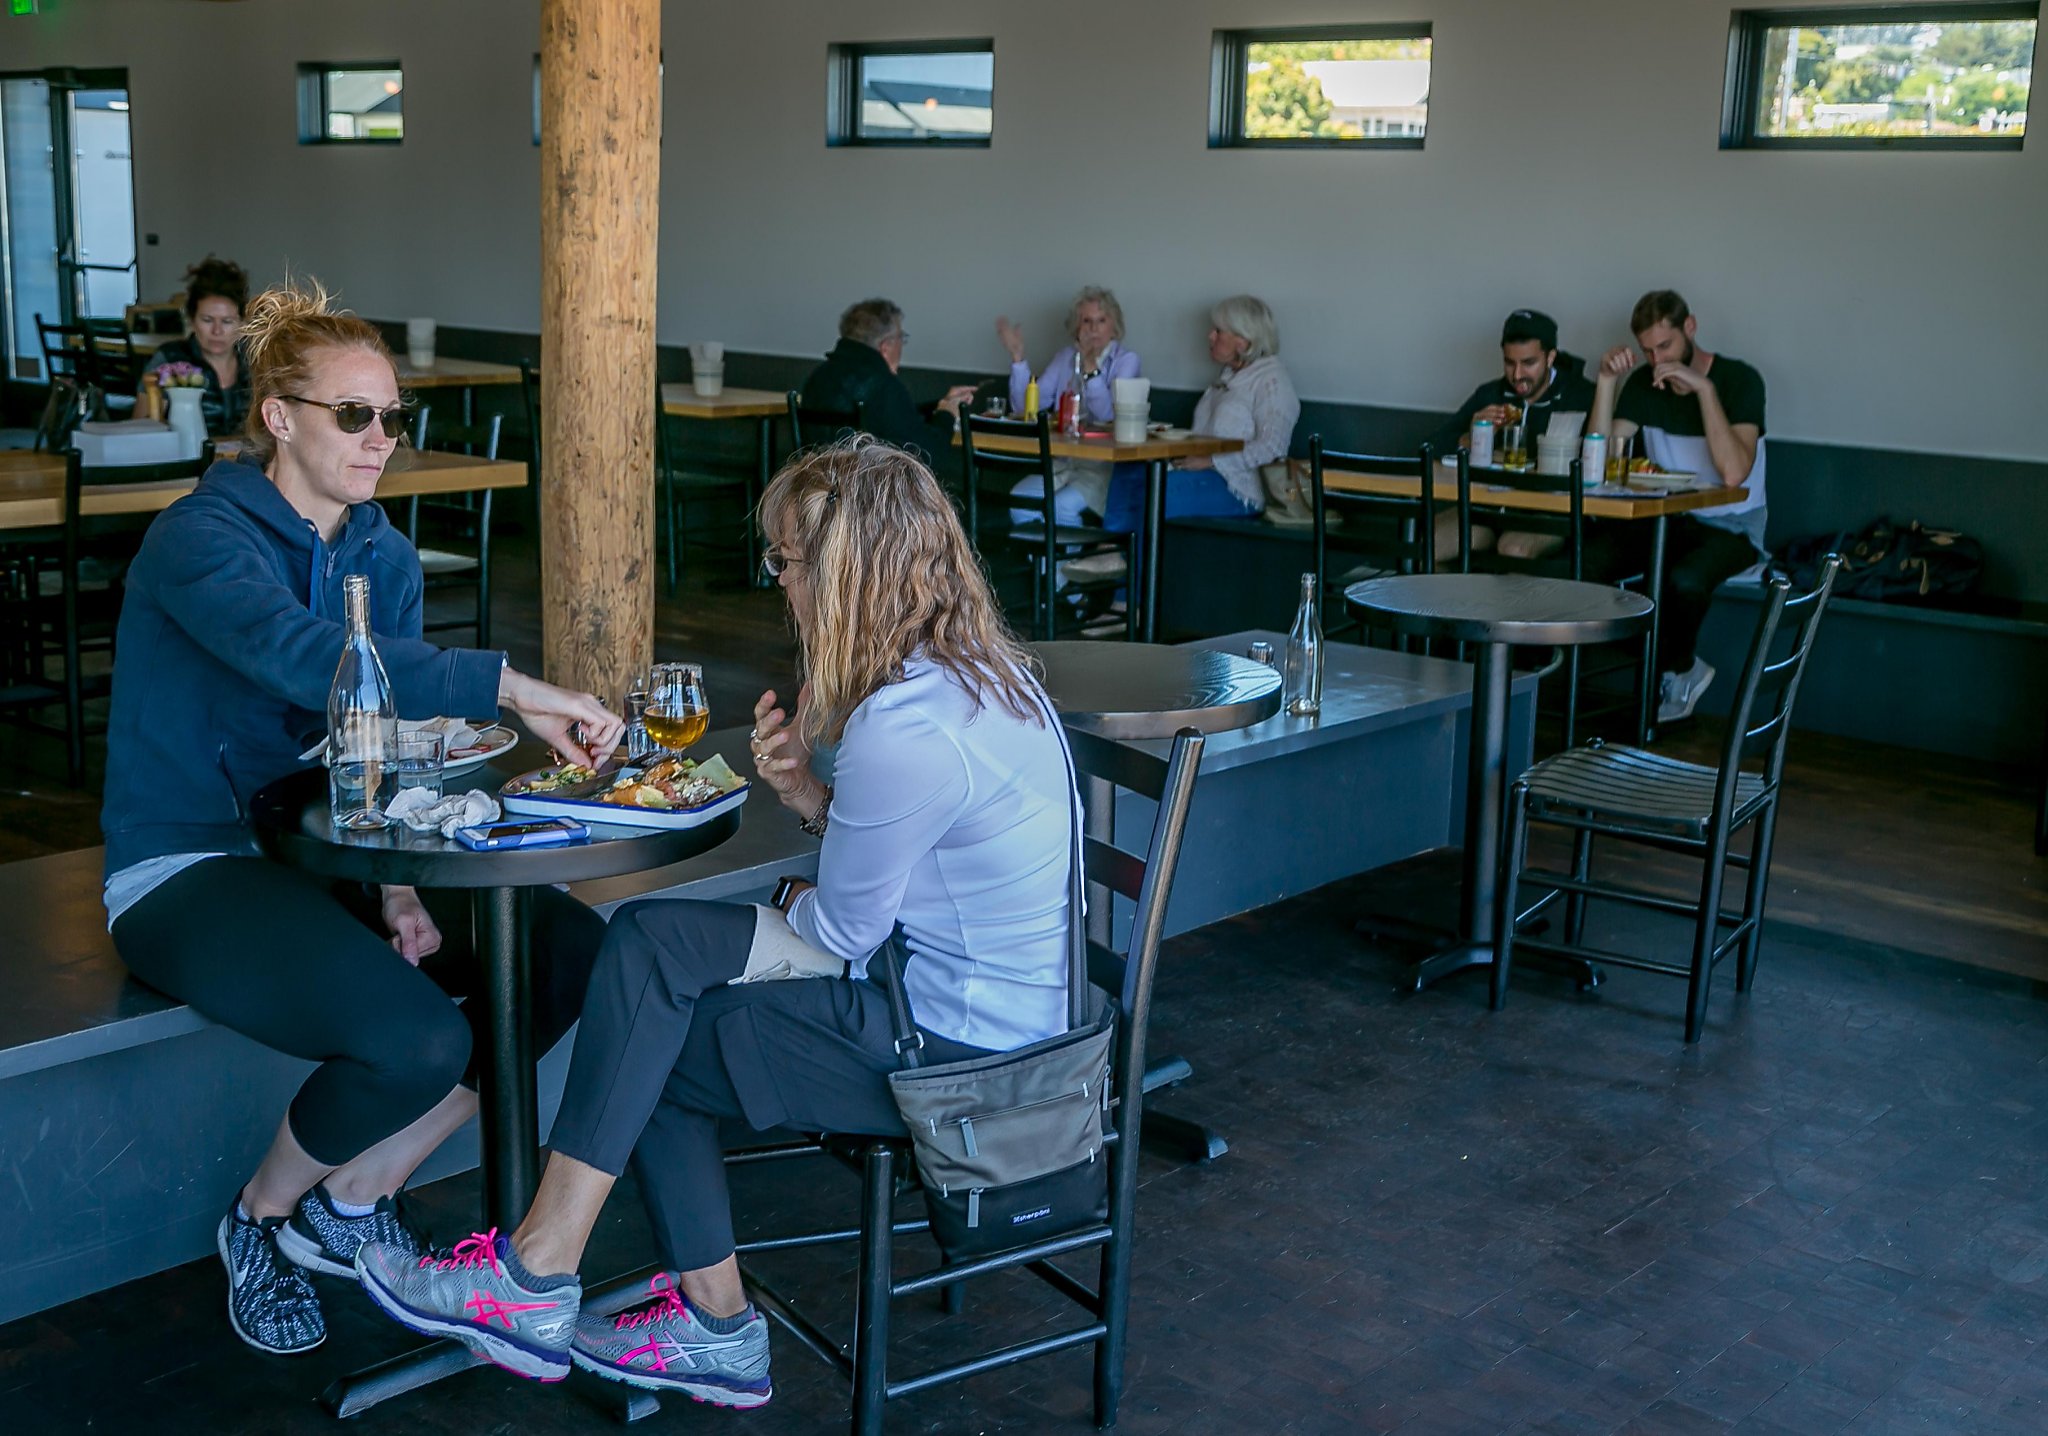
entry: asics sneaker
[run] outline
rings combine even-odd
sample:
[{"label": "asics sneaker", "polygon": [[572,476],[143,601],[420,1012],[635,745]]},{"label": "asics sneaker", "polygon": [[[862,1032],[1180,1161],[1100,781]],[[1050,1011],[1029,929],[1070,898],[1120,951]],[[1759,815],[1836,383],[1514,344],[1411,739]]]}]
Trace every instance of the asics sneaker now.
[{"label": "asics sneaker", "polygon": [[309,1277],[280,1258],[275,1242],[284,1218],[243,1219],[237,1202],[223,1218],[217,1230],[217,1249],[229,1278],[228,1315],[235,1333],[253,1348],[273,1354],[298,1354],[319,1346],[325,1339],[324,1315]]},{"label": "asics sneaker", "polygon": [[422,1255],[409,1248],[369,1241],[356,1251],[356,1274],[374,1302],[401,1325],[424,1335],[454,1338],[475,1353],[516,1374],[544,1381],[560,1381],[570,1370],[569,1348],[581,1304],[581,1281],[573,1274],[537,1277],[520,1267],[509,1241],[494,1229],[465,1238],[450,1249],[431,1249]]},{"label": "asics sneaker", "polygon": [[766,1318],[750,1308],[748,1320],[735,1333],[720,1335],[706,1329],[701,1316],[661,1274],[649,1284],[654,1298],[615,1316],[580,1315],[569,1355],[576,1366],[597,1376],[643,1389],[681,1392],[700,1402],[747,1409],[765,1404],[772,1396]]},{"label": "asics sneaker", "polygon": [[278,1250],[297,1266],[323,1274],[354,1278],[356,1251],[367,1242],[375,1241],[418,1258],[428,1250],[428,1241],[393,1197],[380,1198],[370,1214],[350,1217],[335,1210],[325,1185],[320,1183],[302,1197],[295,1211],[277,1235]]}]

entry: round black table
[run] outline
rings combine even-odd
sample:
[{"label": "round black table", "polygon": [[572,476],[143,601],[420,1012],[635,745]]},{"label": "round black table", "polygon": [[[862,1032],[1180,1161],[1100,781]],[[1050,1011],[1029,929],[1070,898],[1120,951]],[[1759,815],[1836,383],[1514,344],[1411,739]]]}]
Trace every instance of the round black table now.
[{"label": "round black table", "polygon": [[1510,677],[1509,648],[1515,646],[1570,646],[1615,641],[1643,632],[1655,607],[1644,595],[1590,583],[1513,574],[1432,574],[1395,576],[1362,581],[1345,589],[1347,602],[1366,624],[1408,636],[1451,640],[1475,646],[1474,690],[1470,729],[1460,930],[1453,941],[1417,966],[1413,984],[1416,991],[1453,970],[1491,963],[1505,776]]},{"label": "round black table", "polygon": [[[490,1043],[479,1059],[481,1160],[486,1223],[510,1230],[524,1216],[537,1186],[537,1107],[535,1065],[529,1018],[532,1005],[526,893],[534,887],[645,871],[688,860],[716,848],[738,832],[738,809],[691,829],[647,829],[591,823],[588,843],[483,852],[472,851],[434,832],[418,833],[401,826],[370,832],[336,832],[330,820],[327,772],[319,768],[298,771],[260,790],[250,810],[258,841],[271,859],[328,879],[470,891],[477,952],[485,967]],[[477,787],[494,792],[507,775],[487,768],[447,783],[449,793]]]},{"label": "round black table", "polygon": [[[1045,667],[1045,685],[1072,736],[1115,741],[1169,740],[1184,727],[1211,734],[1247,727],[1281,711],[1282,679],[1278,670],[1231,653],[1197,647],[1078,641],[1047,641],[1031,645]],[[1227,1153],[1227,1140],[1211,1129],[1148,1106],[1144,1118],[1144,1138],[1197,1162]],[[1106,844],[1114,840],[1116,784],[1092,773],[1079,775],[1086,834]],[[1106,946],[1112,942],[1115,897],[1105,885],[1089,885],[1089,938]],[[1186,1059],[1172,1056],[1147,1068],[1146,1090],[1185,1080],[1193,1071]]]},{"label": "round black table", "polygon": [[1059,708],[1064,724],[1106,738],[1129,741],[1168,739],[1185,726],[1207,734],[1241,729],[1278,713],[1282,700],[1282,679],[1277,669],[1230,653],[1196,647],[1079,641],[1050,641],[1031,645],[1045,667],[1045,686]]}]

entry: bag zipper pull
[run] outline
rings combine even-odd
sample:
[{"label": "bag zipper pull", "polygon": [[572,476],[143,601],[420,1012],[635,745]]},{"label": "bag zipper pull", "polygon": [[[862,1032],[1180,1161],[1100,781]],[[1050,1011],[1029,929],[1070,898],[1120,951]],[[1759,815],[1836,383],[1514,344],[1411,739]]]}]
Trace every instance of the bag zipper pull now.
[{"label": "bag zipper pull", "polygon": [[983,1188],[971,1188],[968,1193],[966,1224],[969,1229],[976,1229],[978,1225],[980,1198]]},{"label": "bag zipper pull", "polygon": [[962,1117],[959,1122],[963,1142],[965,1155],[969,1157],[979,1156],[977,1146],[974,1136],[972,1118]]}]

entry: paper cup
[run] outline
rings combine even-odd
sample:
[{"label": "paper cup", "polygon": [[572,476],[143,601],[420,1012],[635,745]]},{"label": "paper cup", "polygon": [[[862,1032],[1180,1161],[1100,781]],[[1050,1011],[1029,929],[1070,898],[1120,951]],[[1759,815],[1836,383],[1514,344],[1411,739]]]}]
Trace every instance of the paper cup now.
[{"label": "paper cup", "polygon": [[406,326],[408,360],[414,368],[429,368],[434,364],[437,334],[436,320],[428,319],[409,319]]},{"label": "paper cup", "polygon": [[697,396],[708,398],[718,396],[723,390],[723,369],[721,365],[716,367],[694,366],[691,380],[694,392]]}]

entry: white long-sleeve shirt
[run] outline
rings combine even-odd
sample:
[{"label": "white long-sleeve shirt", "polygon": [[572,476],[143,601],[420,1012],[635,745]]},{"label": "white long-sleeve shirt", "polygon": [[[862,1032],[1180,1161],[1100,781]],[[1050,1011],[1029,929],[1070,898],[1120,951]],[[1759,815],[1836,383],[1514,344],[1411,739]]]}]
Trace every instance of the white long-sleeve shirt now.
[{"label": "white long-sleeve shirt", "polygon": [[984,707],[943,669],[920,658],[908,663],[904,681],[879,689],[853,712],[836,755],[834,793],[816,885],[791,904],[789,925],[811,945],[850,962],[857,977],[900,920],[911,952],[905,987],[916,1022],[946,1038],[993,1050],[1010,1050],[1066,1030],[1068,884],[1077,801],[1056,729],[1017,718],[992,701]]},{"label": "white long-sleeve shirt", "polygon": [[1287,457],[1301,406],[1288,374],[1276,356],[1268,355],[1238,369],[1225,369],[1198,401],[1191,428],[1196,433],[1243,440],[1242,451],[1215,455],[1213,465],[1234,496],[1248,504],[1263,508],[1266,495],[1258,469]]}]

